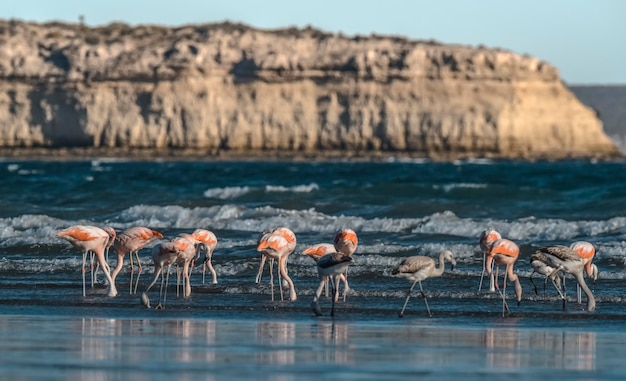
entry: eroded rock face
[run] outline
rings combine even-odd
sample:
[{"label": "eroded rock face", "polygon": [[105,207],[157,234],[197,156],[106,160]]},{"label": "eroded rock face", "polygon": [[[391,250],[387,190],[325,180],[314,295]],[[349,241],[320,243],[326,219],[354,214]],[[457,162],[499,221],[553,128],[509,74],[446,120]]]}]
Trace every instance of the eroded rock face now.
[{"label": "eroded rock face", "polygon": [[0,22],[0,147],[72,147],[183,148],[237,151],[326,152],[341,150],[365,152],[405,152],[429,156],[472,156],[518,158],[606,157],[619,153],[593,111],[581,104],[561,82],[556,68],[538,59],[501,50],[440,44],[390,37],[344,37],[309,29],[263,31],[229,23],[171,28],[114,24],[96,29],[67,24],[36,24],[8,21]]}]

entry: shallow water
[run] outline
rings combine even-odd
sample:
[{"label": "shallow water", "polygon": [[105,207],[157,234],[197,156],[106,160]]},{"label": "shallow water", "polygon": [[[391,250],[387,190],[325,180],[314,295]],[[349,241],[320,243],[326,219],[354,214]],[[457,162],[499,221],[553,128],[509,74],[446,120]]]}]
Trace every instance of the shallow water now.
[{"label": "shallow water", "polygon": [[[624,379],[624,373],[619,366],[626,329],[624,270],[626,164],[585,162],[535,163],[475,161],[436,164],[427,161],[372,163],[204,162],[140,162],[117,160],[63,162],[15,161],[0,162],[0,335],[3,346],[0,375],[18,379],[186,379],[342,379],[390,379],[416,377],[430,379],[495,378],[535,379],[539,377]],[[149,247],[140,252],[143,270],[137,283],[138,295],[128,293],[138,279],[125,267],[118,279],[118,297],[107,298],[102,272],[92,288],[88,273],[87,296],[82,297],[81,255],[66,242],[55,237],[56,231],[77,223],[112,227],[119,231],[132,226],[149,226],[169,237],[198,228],[210,229],[219,237],[213,260],[218,274],[218,284],[203,283],[199,266],[192,272],[192,296],[188,300],[177,296],[175,270],[171,276],[164,310],[144,309],[138,298],[153,276]],[[601,271],[596,285],[588,280],[597,301],[596,312],[585,312],[586,297],[577,304],[573,278],[567,278],[569,298],[565,312],[551,284],[544,291],[542,277],[535,276],[537,294],[531,282],[528,258],[539,245],[567,244],[579,240],[591,241],[598,249],[594,261]],[[313,261],[299,254],[307,245],[331,241],[335,231],[345,226],[356,230],[360,242],[348,275],[353,292],[337,303],[334,319],[329,316],[330,302],[325,296],[320,302],[325,316],[315,317],[309,305],[318,282]],[[515,267],[523,286],[522,303],[516,305],[510,283],[506,292],[510,312],[503,314],[500,294],[478,289],[483,262],[477,238],[485,227],[493,227],[520,245],[521,253]],[[289,273],[296,285],[298,301],[282,301],[277,283],[273,302],[267,269],[261,284],[253,283],[260,262],[254,246],[261,230],[287,225],[297,234],[298,246],[289,259]],[[419,293],[414,293],[403,319],[397,317],[410,283],[390,275],[392,267],[405,257],[415,255],[435,256],[443,249],[452,250],[458,263],[454,270],[422,282],[434,317],[429,318]],[[148,293],[154,305],[159,297],[158,285]]]},{"label": "shallow water", "polygon": [[216,319],[112,318],[40,316],[1,316],[0,323],[3,356],[0,360],[0,371],[4,378],[19,379],[79,379],[102,380],[125,379],[143,380],[166,379],[190,380],[201,379],[402,379],[418,377],[428,379],[479,379],[489,377],[504,379],[572,379],[623,379],[624,373],[618,353],[623,353],[626,336],[623,332],[555,328],[518,328],[513,318],[490,327],[464,327],[459,324],[451,325],[444,319],[356,322],[345,319],[318,319],[272,320],[260,319],[232,320]]}]

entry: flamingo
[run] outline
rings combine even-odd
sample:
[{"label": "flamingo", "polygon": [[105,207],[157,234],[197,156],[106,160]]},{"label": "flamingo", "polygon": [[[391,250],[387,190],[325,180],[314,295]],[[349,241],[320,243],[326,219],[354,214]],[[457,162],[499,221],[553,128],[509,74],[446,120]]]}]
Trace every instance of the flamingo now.
[{"label": "flamingo", "polygon": [[[183,267],[182,271],[183,279],[183,297],[188,298],[191,294],[190,275],[192,262],[198,258],[200,251],[208,251],[207,246],[203,243],[197,240],[192,234],[183,233],[171,240],[171,241],[179,250],[179,255],[176,261],[177,266],[182,263]],[[177,284],[177,292],[178,290],[179,278]]]},{"label": "flamingo", "polygon": [[[159,232],[146,227],[131,227],[118,234],[113,243],[113,246],[117,254],[118,259],[116,267],[113,271],[112,276],[114,283],[117,276],[120,272],[123,266],[124,260],[124,256],[129,252],[130,270],[130,294],[135,294],[142,269],[141,263],[137,252],[142,249],[155,240],[163,238],[163,235]],[[138,268],[138,273],[133,290],[133,277],[134,271],[133,254],[134,252]]]},{"label": "flamingo", "polygon": [[[334,246],[336,251],[345,255],[350,256],[355,252],[358,245],[358,238],[356,234],[353,229],[344,228],[337,232],[334,238]],[[345,290],[344,291],[344,303],[346,297],[347,291],[350,289],[348,283],[348,275],[347,273],[348,269],[346,266],[346,271],[344,277]]]},{"label": "flamingo", "polygon": [[558,274],[554,272],[555,268],[551,266],[551,264],[542,252],[537,252],[532,254],[530,258],[530,263],[533,268],[533,271],[530,276],[530,280],[534,287],[535,293],[538,296],[538,290],[533,280],[533,274],[538,273],[545,276],[544,287],[544,295],[545,293],[545,284],[547,283],[548,279],[551,280],[554,286],[562,299],[566,299],[561,289],[561,279]]},{"label": "flamingo", "polygon": [[198,241],[203,243],[206,245],[207,251],[205,258],[203,262],[203,268],[202,283],[205,284],[205,276],[206,268],[208,268],[212,275],[212,283],[217,285],[217,275],[215,270],[212,264],[212,255],[214,250],[217,245],[217,239],[214,233],[208,230],[202,229],[197,229],[190,234]]},{"label": "flamingo", "polygon": [[[483,252],[483,263],[479,287],[478,291],[480,292],[482,288],[482,284],[484,275],[486,270],[485,263],[490,247],[492,243],[502,238],[499,232],[491,228],[488,228],[482,232],[479,239],[479,243],[481,248]],[[493,275],[490,275],[490,291],[494,293],[495,289]]]},{"label": "flamingo", "polygon": [[[116,237],[116,232],[114,228],[109,226],[106,226],[101,229],[109,234],[109,238],[105,248],[105,259],[108,264],[109,258],[109,250],[113,243]],[[96,262],[95,270],[93,269],[94,257],[93,253],[91,253],[91,260],[90,258],[92,273],[92,279],[91,277],[92,289],[94,286],[94,282],[97,282],[97,274],[100,267],[100,263]]]},{"label": "flamingo", "polygon": [[[594,285],[597,280],[598,276],[598,269],[596,265],[592,263],[594,257],[596,253],[595,247],[591,243],[584,241],[578,241],[571,244],[570,248],[578,253],[584,261],[586,274],[593,279]],[[580,305],[582,299],[581,290],[580,286],[577,285],[577,296],[578,302]]]},{"label": "flamingo", "polygon": [[403,317],[405,310],[414,287],[419,282],[420,292],[424,300],[429,316],[432,317],[427,300],[427,298],[423,290],[421,282],[426,279],[436,277],[440,277],[444,271],[446,261],[450,263],[453,271],[456,262],[451,251],[445,250],[439,254],[439,267],[436,266],[434,259],[426,256],[412,256],[406,258],[392,270],[392,275],[406,278],[413,282],[408,292],[402,309],[398,317]]},{"label": "flamingo", "polygon": [[[148,295],[147,294],[161,274],[161,284],[159,296],[159,302],[155,309],[162,309],[166,300],[167,284],[169,280],[169,275],[171,267],[179,258],[180,250],[173,242],[163,242],[156,245],[152,248],[152,257],[155,269],[153,278],[150,284],[142,294],[141,300],[143,305],[148,308],[151,307]],[[164,267],[167,267],[167,275],[163,276],[162,274]],[[163,292],[165,287],[165,295]]]},{"label": "flamingo", "polygon": [[318,277],[320,282],[311,305],[313,311],[317,316],[321,316],[322,312],[319,305],[319,298],[326,282],[326,279],[330,277],[332,281],[332,299],[331,316],[334,316],[334,310],[337,291],[339,280],[339,276],[344,273],[353,260],[351,256],[338,252],[323,255],[317,262]]},{"label": "flamingo", "polygon": [[104,253],[107,244],[110,238],[109,234],[102,229],[94,226],[76,225],[57,232],[56,236],[69,241],[74,247],[83,251],[82,271],[83,281],[83,296],[86,296],[86,288],[85,269],[87,254],[90,251],[94,253],[109,283],[109,287],[108,296],[112,297],[117,295],[117,291],[114,283],[111,277],[109,265],[107,264]]},{"label": "flamingo", "polygon": [[579,285],[587,296],[587,311],[595,311],[595,299],[593,294],[586,284],[584,279],[583,272],[585,265],[584,259],[575,251],[568,247],[557,245],[555,246],[542,247],[537,251],[544,254],[554,269],[553,274],[562,271],[571,274],[575,277]]},{"label": "flamingo", "polygon": [[[172,264],[183,264],[183,284],[184,288],[183,297],[188,298],[191,294],[191,288],[189,278],[189,266],[192,261],[198,257],[201,250],[207,251],[207,247],[204,243],[198,242],[189,234],[182,234],[167,242],[163,242],[152,248],[152,256],[155,269],[153,278],[150,284],[142,294],[141,300],[143,305],[150,308],[150,302],[147,294],[150,289],[156,282],[161,274],[161,288],[159,296],[159,303],[156,307],[158,310],[164,308],[166,297],[170,271]],[[163,270],[167,265],[167,274],[165,277],[165,285],[163,285],[164,281]]]},{"label": "flamingo", "polygon": [[[513,272],[513,266],[519,255],[519,247],[514,242],[507,239],[500,239],[491,243],[487,256],[486,263],[486,269],[490,276],[492,276],[492,266],[495,262],[495,266],[506,265],[502,292],[498,289],[502,297],[503,303],[503,315],[510,310],[509,309],[506,299],[506,288],[507,276],[514,283],[518,306],[521,303],[522,289],[518,275]],[[497,282],[497,273],[494,284],[496,288],[498,287]]]},{"label": "flamingo", "polygon": [[[290,253],[293,251],[294,245],[283,236],[284,235],[273,233],[268,233],[261,237],[257,246],[257,251],[262,253],[264,257],[278,260],[279,270],[278,268],[279,274],[288,283],[290,290],[290,300],[294,302],[297,298],[293,282],[289,276],[287,270],[287,259]],[[272,278],[271,282],[272,292],[272,301],[274,301],[274,294],[273,277],[271,273]],[[283,300],[282,283],[279,279],[279,283],[281,291],[281,300]]]},{"label": "flamingo", "polygon": [[[292,230],[288,228],[284,227],[280,227],[273,230],[267,230],[262,232],[261,236],[262,238],[265,234],[272,233],[279,234],[285,238],[289,242],[290,252],[289,254],[294,251],[297,243],[296,237]],[[264,266],[267,259],[266,255],[261,255],[261,260],[259,270],[256,279],[256,283],[260,283]],[[270,281],[273,282],[273,265],[274,259],[270,258],[269,266],[270,272]]]},{"label": "flamingo", "polygon": [[[302,255],[306,255],[313,259],[317,263],[321,257],[325,256],[324,255],[337,252],[335,248],[334,244],[323,243],[307,247],[302,251]],[[344,296],[349,292],[349,287],[346,278],[344,274],[339,274],[338,279],[344,283]],[[329,278],[327,276],[325,284],[326,296],[328,296],[328,282]],[[338,291],[335,295],[335,302],[339,301],[338,300],[339,294]]]}]

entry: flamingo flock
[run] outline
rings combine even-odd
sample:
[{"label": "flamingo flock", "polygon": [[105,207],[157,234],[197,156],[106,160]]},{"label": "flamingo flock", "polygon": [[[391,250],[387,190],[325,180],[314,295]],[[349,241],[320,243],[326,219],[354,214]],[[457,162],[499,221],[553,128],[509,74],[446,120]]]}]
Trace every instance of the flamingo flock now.
[{"label": "flamingo flock", "polygon": [[[92,287],[97,269],[102,269],[108,285],[108,296],[114,297],[118,295],[116,280],[124,265],[124,257],[129,253],[130,294],[136,294],[142,269],[139,252],[152,244],[151,255],[154,270],[152,279],[141,295],[141,304],[148,308],[152,307],[148,294],[160,278],[159,299],[155,308],[160,309],[165,307],[171,266],[176,265],[177,281],[177,294],[182,281],[182,296],[188,299],[191,295],[191,271],[198,264],[202,264],[202,283],[205,283],[205,273],[208,268],[212,276],[212,283],[217,284],[217,273],[212,263],[213,254],[218,242],[214,233],[205,229],[198,229],[166,240],[161,232],[142,226],[129,228],[119,233],[112,228],[83,225],[75,225],[57,232],[56,236],[67,241],[82,252],[82,295],[86,296],[86,279],[88,256],[91,255],[91,271]],[[589,242],[579,241],[567,246],[558,245],[541,247],[532,254],[529,261],[532,268],[530,279],[537,295],[539,290],[533,280],[535,273],[544,277],[544,294],[549,280],[562,300],[565,311],[567,299],[564,279],[568,273],[576,279],[578,290],[578,303],[581,303],[581,293],[585,292],[587,299],[587,311],[594,311],[596,306],[594,295],[585,282],[585,275],[596,281],[599,269],[592,262],[596,252],[595,247]],[[336,232],[331,243],[322,243],[306,246],[300,253],[312,258],[318,275],[319,283],[313,295],[311,310],[317,316],[323,315],[319,302],[324,289],[331,302],[330,316],[335,316],[335,305],[339,300],[339,290],[342,283],[344,303],[351,289],[348,282],[348,269],[354,262],[353,256],[358,246],[358,238],[355,230],[344,228]],[[507,282],[512,282],[518,306],[522,299],[522,288],[519,276],[513,268],[520,255],[520,247],[511,240],[504,238],[496,230],[489,228],[480,233],[479,242],[483,262],[479,288],[480,293],[485,273],[490,277],[490,292],[498,292],[502,302],[502,316],[510,312],[506,292]],[[274,301],[274,263],[277,264],[277,275],[281,301],[285,301],[283,286],[288,288],[290,302],[298,300],[295,284],[288,271],[288,259],[297,247],[296,233],[285,226],[262,232],[257,242],[256,251],[261,254],[256,283],[261,282],[265,263],[269,262],[271,293],[271,300]],[[438,254],[438,263],[430,256],[408,256],[391,269],[392,276],[405,278],[411,282],[399,315],[403,317],[414,288],[419,284],[419,293],[424,301],[428,317],[432,314],[422,282],[429,278],[441,277],[444,273],[446,263],[450,263],[452,271],[456,265],[454,254],[449,250],[444,250]],[[107,252],[112,247],[117,255],[116,267],[112,270],[108,263]],[[501,284],[498,272],[504,267]],[[94,271],[94,259],[98,267]],[[135,266],[138,273],[134,279]],[[329,284],[332,295],[328,295]]]}]

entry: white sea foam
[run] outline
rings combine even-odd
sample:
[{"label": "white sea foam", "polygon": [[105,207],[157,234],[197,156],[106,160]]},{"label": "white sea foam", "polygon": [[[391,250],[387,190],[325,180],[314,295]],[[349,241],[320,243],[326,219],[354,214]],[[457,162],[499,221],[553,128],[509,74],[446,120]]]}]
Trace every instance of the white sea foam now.
[{"label": "white sea foam", "polygon": [[312,183],[307,185],[298,185],[289,187],[281,186],[267,185],[264,189],[268,192],[286,192],[303,193],[307,193],[315,191],[319,189],[319,187],[316,183]]},{"label": "white sea foam", "polygon": [[232,199],[243,196],[251,191],[251,187],[247,186],[242,187],[235,187],[213,188],[209,189],[204,192],[204,196],[208,198],[212,198],[225,200],[228,199]]},{"label": "white sea foam", "polygon": [[450,183],[452,184],[438,185],[433,185],[433,189],[441,189],[445,192],[448,193],[456,189],[480,189],[487,188],[487,184],[467,183]]},{"label": "white sea foam", "polygon": [[34,170],[22,169],[18,169],[17,172],[20,175],[25,175],[23,176],[32,175],[37,175],[44,174],[44,171],[40,170]]},{"label": "white sea foam", "polygon": [[[295,233],[305,232],[310,235],[318,234],[320,238],[307,242],[299,240],[297,250],[301,250],[304,246],[321,242],[330,242],[335,231],[344,227],[350,227],[360,233],[378,238],[374,241],[361,240],[357,253],[400,256],[404,253],[408,255],[435,255],[442,250],[451,249],[458,258],[474,259],[478,249],[477,242],[480,233],[487,227],[495,228],[504,236],[517,242],[520,246],[525,245],[541,246],[547,243],[567,243],[583,239],[590,241],[596,245],[599,258],[614,258],[626,264],[626,217],[616,217],[606,220],[588,220],[568,221],[561,219],[543,219],[531,217],[510,221],[506,220],[462,218],[449,211],[434,214],[421,218],[366,218],[357,216],[325,214],[313,208],[300,210],[275,208],[271,206],[253,208],[230,204],[205,207],[188,208],[176,205],[163,206],[147,205],[136,205],[121,212],[110,221],[64,220],[44,215],[26,215],[0,219],[0,247],[48,245],[57,245],[64,242],[55,236],[57,231],[68,226],[79,224],[102,226],[108,225],[120,230],[135,226],[147,226],[161,231],[167,235],[168,230],[204,228],[211,230],[223,230],[249,232],[250,237],[239,242],[220,240],[219,247],[225,249],[237,246],[254,246],[259,232],[279,226],[289,226]],[[395,234],[416,234],[415,241],[401,245],[386,237]],[[445,238],[422,242],[420,237],[454,237],[454,244],[446,242]],[[616,236],[608,242],[596,242],[593,237],[602,237],[608,234]]]},{"label": "white sea foam", "polygon": [[7,169],[9,172],[13,172],[17,171],[20,167],[19,164],[16,164],[12,163],[14,164],[9,164],[7,165]]}]

